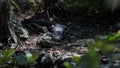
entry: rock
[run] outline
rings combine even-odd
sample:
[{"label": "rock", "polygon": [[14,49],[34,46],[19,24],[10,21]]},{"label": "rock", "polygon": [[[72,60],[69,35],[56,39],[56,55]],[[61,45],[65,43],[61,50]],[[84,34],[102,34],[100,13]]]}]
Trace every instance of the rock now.
[{"label": "rock", "polygon": [[9,44],[12,46],[9,48],[16,48],[17,46],[17,44],[13,43]]},{"label": "rock", "polygon": [[67,68],[64,66],[64,62],[69,62],[67,63],[71,64],[74,68],[77,64],[72,57],[72,55],[79,56],[79,57],[82,56],[75,53],[68,52],[64,54],[59,57],[55,62],[55,63],[54,67],[57,68]]},{"label": "rock", "polygon": [[110,59],[105,56],[102,56],[100,59],[101,64],[108,64],[110,61]]},{"label": "rock", "polygon": [[54,60],[52,59],[54,59],[52,55],[50,54],[52,53],[48,53],[44,55],[41,60],[41,67],[44,68],[54,68],[52,67],[54,63],[53,62]]},{"label": "rock", "polygon": [[0,49],[4,47],[4,46],[0,41]]},{"label": "rock", "polygon": [[120,28],[120,22],[117,22],[117,24],[115,26],[119,28]]},{"label": "rock", "polygon": [[112,58],[114,59],[112,60],[118,61],[119,60],[120,62],[120,53],[114,53]]},{"label": "rock", "polygon": [[53,56],[56,57],[60,56],[61,54],[61,52],[59,51],[53,51]]},{"label": "rock", "polygon": [[40,52],[40,56],[38,60],[37,59],[39,67],[44,68],[53,68],[54,64],[56,60],[61,54],[61,52],[57,51],[50,51],[46,53],[45,49],[44,49]]},{"label": "rock", "polygon": [[65,53],[64,54],[59,51],[55,50],[57,51],[50,51],[46,53],[45,49],[44,51],[43,49],[40,54],[40,58],[36,61],[38,61],[38,65],[40,65],[37,67],[46,68],[67,68],[64,66],[64,62],[66,62],[70,63],[74,68],[77,64],[72,57],[72,55],[79,57],[83,56],[76,53],[67,52]]},{"label": "rock", "polygon": [[110,65],[108,64],[101,64],[99,68],[110,68]]},{"label": "rock", "polygon": [[95,39],[85,39],[87,40],[87,44],[92,43],[94,44],[95,43]]},{"label": "rock", "polygon": [[115,62],[111,63],[110,68],[120,68],[120,61],[116,60],[118,61],[113,61]]}]

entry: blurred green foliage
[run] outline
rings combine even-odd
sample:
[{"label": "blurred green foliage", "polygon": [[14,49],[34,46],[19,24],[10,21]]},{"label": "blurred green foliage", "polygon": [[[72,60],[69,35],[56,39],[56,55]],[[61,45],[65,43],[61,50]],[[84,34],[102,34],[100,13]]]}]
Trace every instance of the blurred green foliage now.
[{"label": "blurred green foliage", "polygon": [[40,53],[36,52],[32,54],[33,53],[29,53],[18,55],[16,54],[14,49],[10,48],[12,49],[4,50],[5,51],[1,52],[0,57],[0,67],[4,68],[5,67],[9,66],[9,64],[13,64],[13,66],[20,65],[25,65],[36,64],[36,60],[39,56],[39,54]]},{"label": "blurred green foliage", "polygon": [[10,49],[8,50],[4,50],[0,55],[0,66],[4,65],[4,64],[13,62],[12,57],[15,51],[13,50],[15,49]]},{"label": "blurred green foliage", "polygon": [[120,31],[116,32],[118,33],[114,33],[106,36],[104,38],[100,36],[97,36],[96,41],[95,39],[95,43],[89,42],[88,44],[88,48],[87,46],[88,52],[86,54],[81,57],[73,56],[73,58],[76,62],[78,64],[77,67],[72,67],[69,63],[65,62],[64,65],[68,68],[90,68],[88,67],[95,68],[99,68],[100,60],[100,55],[102,55],[98,53],[98,50],[100,50],[103,56],[104,55],[110,58],[111,58],[112,61],[115,61],[115,59],[119,60],[118,57],[113,55],[113,54],[115,50],[115,49],[119,48],[117,47],[115,42],[119,40],[120,40]]},{"label": "blurred green foliage", "polygon": [[39,56],[39,54],[40,53],[36,52],[32,54],[30,53],[23,54],[19,55],[14,55],[14,57],[16,64],[24,65],[31,64],[36,64],[36,60]]}]

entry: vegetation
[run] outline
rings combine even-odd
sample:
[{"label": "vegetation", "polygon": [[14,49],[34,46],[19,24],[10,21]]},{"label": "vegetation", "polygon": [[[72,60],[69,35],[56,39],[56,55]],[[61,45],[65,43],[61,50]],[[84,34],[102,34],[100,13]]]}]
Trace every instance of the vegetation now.
[{"label": "vegetation", "polygon": [[[47,19],[51,21],[66,22],[80,22],[88,19],[84,19],[88,16],[91,16],[98,13],[98,14],[102,12],[103,12],[104,15],[105,10],[114,14],[117,11],[119,11],[119,9],[117,6],[117,4],[118,0],[114,0],[110,6],[110,8],[104,7],[104,5],[105,5],[103,0],[49,0],[41,0],[41,2],[39,2],[36,0],[32,0],[32,2],[29,2],[29,0],[22,0],[19,2],[16,0],[8,0],[4,2],[1,1],[3,0],[0,0],[1,3],[0,8],[0,18],[1,22],[0,29],[0,43],[1,43],[5,46],[1,47],[0,45],[0,49],[2,50],[0,54],[0,67],[5,68],[11,65],[11,67],[15,67],[14,68],[23,66],[30,67],[33,65],[37,64],[39,63],[35,60],[38,60],[41,56],[37,50],[34,52],[27,52],[17,51],[17,47],[12,48],[9,46],[12,46],[11,42],[15,44],[20,47],[21,44],[20,44],[22,40],[20,38],[15,30],[15,17],[17,14],[18,13],[23,13],[29,11],[27,10],[34,11],[32,12],[36,15],[33,18],[35,17],[37,19],[43,18]],[[64,65],[68,68],[90,68],[88,67],[95,68],[99,68],[99,66],[101,63],[100,58],[102,57],[100,56],[105,56],[111,59],[110,61],[116,61],[116,59],[120,61],[120,58],[117,57],[117,58],[113,55],[118,48],[119,51],[119,47],[116,46],[116,42],[120,40],[120,31],[116,32],[118,33],[114,33],[106,35],[105,38],[103,38],[99,36],[96,37],[95,42],[89,42],[87,45],[88,52],[83,55],[84,56],[78,57],[74,55],[72,56],[75,62],[76,62],[76,66],[73,66],[67,62],[64,62]],[[71,14],[70,17],[67,15]],[[40,15],[37,16],[37,13],[38,14]],[[81,24],[83,23],[79,23],[77,24]],[[48,43],[44,43],[42,44],[46,44]],[[26,20],[25,17],[24,19]],[[23,42],[25,43],[24,40]],[[24,5],[26,6],[23,6]],[[94,24],[93,25],[94,27]]]},{"label": "vegetation", "polygon": [[[116,49],[118,48],[114,45],[116,45],[114,42],[120,39],[120,37],[119,30],[118,32],[107,36],[108,37],[102,38],[99,37],[97,38],[95,43],[90,43],[92,42],[89,43],[87,48],[88,50],[87,54],[85,54],[85,55],[81,57],[77,57],[73,55],[74,60],[76,61],[78,65],[76,67],[72,67],[69,63],[65,62],[64,65],[68,68],[89,68],[90,67],[95,68],[99,68],[100,60],[100,55],[103,55],[108,57],[112,60],[110,61],[115,61],[116,59],[120,59],[118,58],[114,59],[114,55],[113,54],[115,50]],[[103,52],[99,53],[98,53],[98,50]],[[95,50],[98,49],[97,51]]]},{"label": "vegetation", "polygon": [[26,66],[31,64],[35,64],[37,62],[35,60],[39,57],[39,53],[37,52],[36,52],[32,54],[31,53],[23,54],[19,55],[19,54],[20,53],[16,54],[14,49],[10,48],[12,49],[4,50],[5,51],[1,52],[0,57],[0,67],[4,68],[9,66],[10,65],[14,65],[11,67],[17,67],[18,64],[18,66],[21,65],[25,65]]}]

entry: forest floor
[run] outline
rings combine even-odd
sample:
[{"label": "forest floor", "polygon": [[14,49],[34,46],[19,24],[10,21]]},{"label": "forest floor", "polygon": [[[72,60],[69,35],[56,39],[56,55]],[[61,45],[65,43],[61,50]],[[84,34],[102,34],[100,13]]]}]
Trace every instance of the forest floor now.
[{"label": "forest floor", "polygon": [[[63,40],[57,42],[59,42],[63,44],[59,46],[54,46],[52,47],[54,51],[55,48],[55,50],[58,49],[62,50],[62,49],[66,51],[66,47],[63,46],[70,43],[74,43],[77,42],[80,44],[76,44],[83,47],[86,47],[87,43],[90,41],[94,42],[94,40],[96,37],[97,36],[103,36],[111,34],[117,32],[120,28],[120,23],[119,21],[120,17],[115,14],[107,13],[103,13],[101,14],[97,13],[99,14],[87,15],[82,17],[82,21],[80,17],[80,22],[77,22],[77,24],[74,20],[73,22],[73,18],[74,16],[70,18],[70,17],[64,22],[59,23],[62,24],[63,24],[67,26],[68,29],[69,27],[69,33],[71,34],[66,35]],[[36,50],[34,46],[35,46],[37,41],[39,37],[38,37],[37,33],[33,33],[35,34],[29,36],[31,37],[27,40],[26,41],[25,45],[25,49],[28,48],[26,49],[30,49],[32,48]],[[23,20],[22,16],[23,17],[25,17],[29,19],[30,18],[32,19],[33,14],[34,16],[33,12],[29,11],[24,14],[22,15],[21,16],[20,18],[19,16],[15,18],[18,20]],[[17,49],[23,49],[24,51],[24,45],[23,47],[19,46],[22,47]],[[68,51],[76,51],[74,50],[69,50],[69,49],[68,47]],[[26,47],[26,43],[27,43],[28,47]]]},{"label": "forest floor", "polygon": [[[88,15],[89,16],[84,16],[80,22],[79,23],[75,23],[75,21],[68,21],[73,18],[72,17],[67,19],[65,23],[60,23],[66,25],[69,30],[70,34],[68,34],[64,37],[65,38],[61,40],[56,42],[55,40],[55,44],[45,43],[42,45],[41,44],[39,45],[37,44],[39,39],[40,39],[40,34],[35,33],[31,35],[29,35],[29,38],[25,41],[20,43],[16,49],[16,51],[33,51],[31,52],[37,51],[46,53],[50,53],[52,54],[57,51],[58,53],[59,51],[62,55],[68,52],[80,54],[79,55],[85,54],[87,52],[87,48],[86,48],[88,43],[91,42],[95,42],[95,40],[96,36],[100,36],[103,37],[110,34],[117,32],[120,28],[120,23],[119,21],[120,17],[114,17],[114,15],[108,14],[104,15],[104,12],[102,15],[98,14],[90,16]],[[28,17],[29,19],[29,14]]]}]

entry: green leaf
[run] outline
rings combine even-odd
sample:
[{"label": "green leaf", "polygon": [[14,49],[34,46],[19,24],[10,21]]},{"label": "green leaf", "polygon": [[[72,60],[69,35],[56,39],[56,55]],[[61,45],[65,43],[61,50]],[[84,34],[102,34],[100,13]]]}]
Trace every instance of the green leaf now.
[{"label": "green leaf", "polygon": [[108,40],[111,41],[119,40],[120,38],[120,31],[119,31],[116,33],[112,34],[108,36]]},{"label": "green leaf", "polygon": [[3,53],[5,57],[10,57],[14,54],[15,50],[11,48],[12,49],[7,50],[6,49]]},{"label": "green leaf", "polygon": [[80,61],[80,57],[73,55],[72,56],[75,61],[79,63]]},{"label": "green leaf", "polygon": [[111,44],[109,43],[107,44],[103,47],[103,51],[105,52],[109,52],[107,53],[111,52],[117,48],[113,45],[115,44]]},{"label": "green leaf", "polygon": [[32,62],[36,60],[39,56],[39,54],[40,53],[36,52],[32,54],[31,53],[27,53],[26,55],[28,62]]},{"label": "green leaf", "polygon": [[27,60],[30,61],[32,57],[32,54],[31,53],[27,53],[26,56]]},{"label": "green leaf", "polygon": [[72,66],[67,62],[65,62],[63,63],[66,68],[72,68]]},{"label": "green leaf", "polygon": [[99,56],[93,49],[89,48],[87,49],[89,49],[88,52],[88,53],[81,57],[80,63],[81,67],[82,68],[99,68]]},{"label": "green leaf", "polygon": [[31,60],[34,61],[37,59],[38,59],[39,55],[39,54],[40,53],[36,52],[34,53],[33,54]]}]

